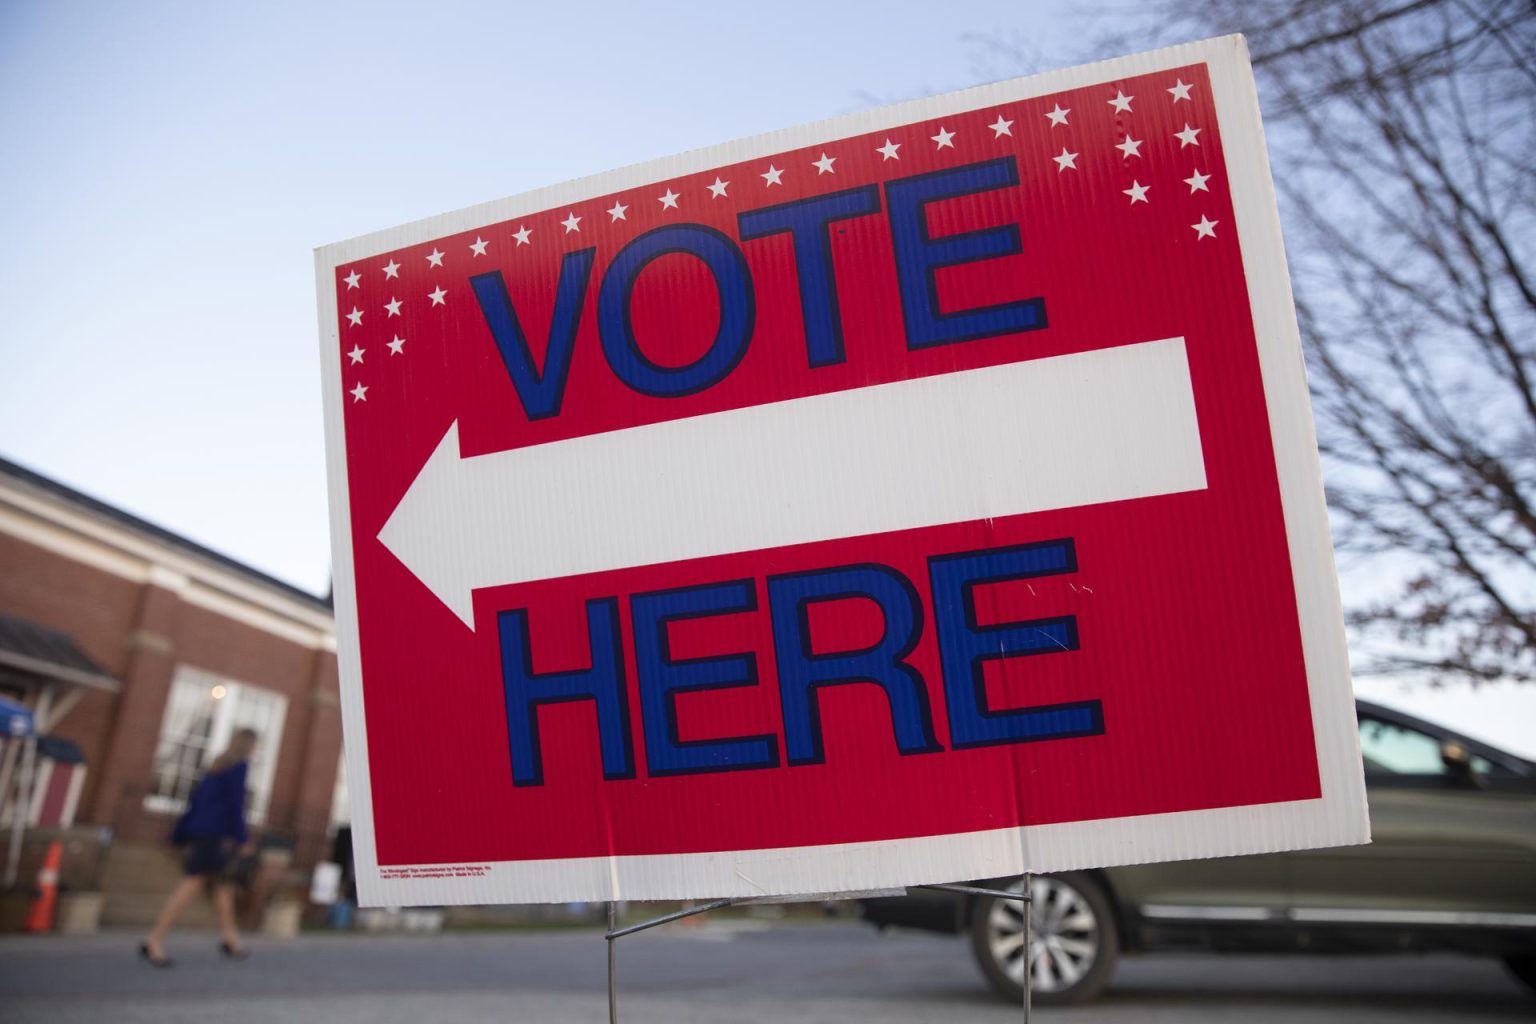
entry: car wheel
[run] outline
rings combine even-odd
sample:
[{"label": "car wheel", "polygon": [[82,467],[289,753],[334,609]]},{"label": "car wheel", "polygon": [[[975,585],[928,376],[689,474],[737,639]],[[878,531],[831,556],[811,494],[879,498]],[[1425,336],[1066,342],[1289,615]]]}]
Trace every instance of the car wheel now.
[{"label": "car wheel", "polygon": [[[1082,873],[1031,877],[1033,939],[1029,955],[1033,1002],[1038,1005],[1058,1005],[1086,1001],[1097,995],[1108,981],[1119,953],[1119,937],[1111,904],[1101,885]],[[993,897],[981,897],[973,908],[970,924],[971,945],[978,964],[993,989],[1006,1000],[1021,1001],[1025,955],[1023,902]],[[1016,880],[1006,889],[1022,893],[1022,880]]]},{"label": "car wheel", "polygon": [[1505,962],[1510,972],[1530,988],[1536,991],[1536,956],[1514,956],[1506,958]]}]

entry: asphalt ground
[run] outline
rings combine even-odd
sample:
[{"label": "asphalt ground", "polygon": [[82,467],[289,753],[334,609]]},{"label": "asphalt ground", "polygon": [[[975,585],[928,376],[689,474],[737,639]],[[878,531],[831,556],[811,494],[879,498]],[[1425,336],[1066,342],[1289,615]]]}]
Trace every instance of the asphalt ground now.
[{"label": "asphalt ground", "polygon": [[[8,1024],[98,1022],[201,1024],[314,1021],[330,1024],[434,1024],[438,1022],[606,1022],[606,946],[598,930],[574,929],[416,935],[307,934],[294,940],[251,939],[254,956],[245,962],[224,961],[211,934],[177,933],[170,947],[177,966],[162,971],[137,961],[133,935],[0,937],[0,1020]],[[625,938],[618,943],[620,1020],[626,1024],[890,1021],[895,1022],[1020,1021],[1022,1008],[998,1002],[986,990],[961,940],[918,933],[886,933],[845,922],[765,926],[743,921],[669,927]],[[1227,956],[1179,953],[1124,958],[1105,997],[1085,1007],[1035,1010],[1036,1021],[1107,1022],[1240,1021],[1247,1023],[1348,1020],[1353,1024],[1395,1021],[1536,1021],[1536,998],[1493,961],[1446,955],[1403,957]]]}]

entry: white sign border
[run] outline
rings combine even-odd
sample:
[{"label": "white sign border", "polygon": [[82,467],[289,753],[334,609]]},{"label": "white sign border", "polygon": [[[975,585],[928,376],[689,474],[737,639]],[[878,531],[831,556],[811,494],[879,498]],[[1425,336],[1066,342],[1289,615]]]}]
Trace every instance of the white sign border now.
[{"label": "white sign border", "polygon": [[[1304,367],[1255,86],[1243,37],[1233,35],[916,100],[698,150],[486,203],[319,248],[315,255],[331,524],[338,659],[358,890],[363,906],[758,896],[892,887],[1098,866],[1367,843],[1369,830],[1342,613]],[[1321,799],[863,843],[673,855],[580,858],[471,865],[459,877],[429,877],[440,865],[422,865],[418,878],[396,865],[381,873],[374,837],[352,548],[335,268],[358,259],[653,182],[924,120],[1198,63],[1208,66],[1231,190],[1236,231],[1246,268],[1250,302],[1274,447],[1307,673],[1322,792]]]}]

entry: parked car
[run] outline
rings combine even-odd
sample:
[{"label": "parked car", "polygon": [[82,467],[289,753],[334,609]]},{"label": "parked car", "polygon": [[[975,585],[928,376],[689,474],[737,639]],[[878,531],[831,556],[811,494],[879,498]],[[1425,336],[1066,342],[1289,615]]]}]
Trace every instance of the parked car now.
[{"label": "parked car", "polygon": [[[1536,989],[1536,763],[1394,710],[1359,700],[1357,707],[1374,840],[1370,845],[1058,873],[1031,878],[1034,933],[1030,954],[1033,999],[1041,1005],[1091,1000],[1108,983],[1120,953],[1192,948],[1222,951],[1395,952],[1446,950],[1501,957],[1516,976]],[[878,926],[906,926],[967,935],[980,970],[999,996],[1020,1001],[1024,963],[1023,908],[1018,901],[913,889],[904,897],[865,900],[863,917]],[[1019,878],[993,878],[970,883],[979,887],[1022,891]]]}]

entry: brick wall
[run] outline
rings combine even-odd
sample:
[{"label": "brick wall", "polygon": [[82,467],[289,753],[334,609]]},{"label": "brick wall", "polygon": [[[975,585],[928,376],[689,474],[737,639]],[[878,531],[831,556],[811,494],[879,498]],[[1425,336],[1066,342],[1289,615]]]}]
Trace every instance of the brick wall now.
[{"label": "brick wall", "polygon": [[[140,585],[66,558],[0,532],[0,612],[68,631],[83,651],[110,674],[121,678],[130,653],[126,641],[138,607]],[[80,802],[81,820],[85,819],[100,783],[98,768],[103,762],[121,696],[93,691],[84,696],[55,732],[79,745],[90,767]]]},{"label": "brick wall", "polygon": [[[111,825],[125,841],[160,842],[168,832],[171,818],[143,810],[143,797],[151,781],[151,765],[177,666],[191,666],[285,695],[288,703],[268,815],[268,826],[316,836],[307,841],[318,851],[328,821],[341,744],[335,653],[221,613],[184,598],[187,581],[174,573],[145,570],[140,580],[98,567],[0,530],[0,611],[68,632],[88,655],[123,684],[119,694],[91,692],[52,731],[81,745],[89,770],[78,814],[81,824]],[[273,617],[269,609],[254,618]]]}]

